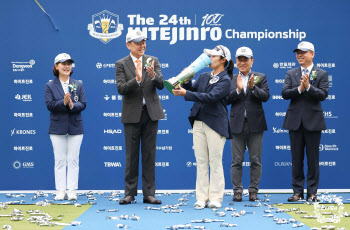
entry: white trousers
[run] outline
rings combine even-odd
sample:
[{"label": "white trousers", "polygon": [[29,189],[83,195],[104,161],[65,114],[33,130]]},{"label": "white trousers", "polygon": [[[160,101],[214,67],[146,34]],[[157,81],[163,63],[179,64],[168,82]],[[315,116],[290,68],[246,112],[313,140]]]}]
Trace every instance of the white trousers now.
[{"label": "white trousers", "polygon": [[50,138],[52,142],[54,154],[55,162],[55,180],[56,190],[74,190],[78,189],[79,165],[79,160],[80,148],[83,138],[83,134],[75,135],[62,135],[50,134]]},{"label": "white trousers", "polygon": [[[196,199],[204,202],[211,201],[215,201],[221,203],[223,199],[225,184],[224,174],[222,160],[223,151],[226,141],[226,137],[222,136],[213,130],[208,126],[204,122],[195,120],[193,128],[193,137],[194,149],[197,165],[196,193]],[[209,178],[209,164],[210,166],[210,181]]]}]

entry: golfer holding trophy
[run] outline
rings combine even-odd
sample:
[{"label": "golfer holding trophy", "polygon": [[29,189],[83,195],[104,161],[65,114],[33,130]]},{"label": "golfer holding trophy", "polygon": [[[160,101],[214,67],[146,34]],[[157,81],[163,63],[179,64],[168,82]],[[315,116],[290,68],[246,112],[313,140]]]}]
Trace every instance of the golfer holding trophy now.
[{"label": "golfer holding trophy", "polygon": [[[204,53],[192,64],[176,77],[172,78],[164,83],[168,90],[170,85],[176,89],[171,90],[175,96],[184,96],[185,100],[194,102],[189,119],[190,123],[193,128],[193,137],[194,151],[197,164],[196,195],[197,202],[194,204],[194,208],[199,209],[206,207],[213,208],[220,208],[223,198],[225,186],[222,158],[224,146],[227,138],[231,140],[231,135],[229,125],[228,112],[225,100],[225,97],[229,94],[231,86],[231,77],[234,66],[229,49],[221,45],[217,45],[213,50],[204,49]],[[194,83],[190,81],[194,74],[203,68],[208,65],[214,71],[210,72],[202,73]],[[209,176],[209,164],[210,166],[210,179]],[[180,86],[183,82],[183,88]]]}]

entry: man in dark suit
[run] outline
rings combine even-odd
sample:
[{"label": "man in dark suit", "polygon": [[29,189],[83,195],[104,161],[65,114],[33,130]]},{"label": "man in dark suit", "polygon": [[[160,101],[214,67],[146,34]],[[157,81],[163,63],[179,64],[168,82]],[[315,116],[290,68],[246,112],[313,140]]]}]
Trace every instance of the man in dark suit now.
[{"label": "man in dark suit", "polygon": [[116,62],[116,82],[119,94],[123,95],[123,99],[122,116],[121,121],[124,125],[126,155],[125,174],[125,197],[119,202],[121,205],[132,203],[135,199],[137,192],[139,162],[140,142],[141,140],[142,164],[142,179],[143,203],[161,204],[161,201],[155,198],[155,165],[156,143],[158,124],[158,120],[165,118],[156,88],[160,90],[164,88],[162,75],[158,59],[144,54],[146,47],[146,36],[139,30],[131,30],[126,37],[126,43],[127,47],[130,51],[130,55]]},{"label": "man in dark suit", "polygon": [[304,149],[306,148],[308,170],[307,175],[307,199],[314,201],[318,200],[316,196],[319,183],[319,148],[321,136],[321,131],[326,129],[325,121],[321,104],[321,102],[327,98],[328,94],[329,85],[327,72],[317,67],[313,64],[313,60],[315,53],[314,45],[309,42],[301,42],[295,50],[296,54],[296,58],[301,67],[294,68],[287,72],[282,92],[282,97],[286,100],[291,100],[290,104],[287,111],[283,125],[283,128],[289,130],[292,158],[292,176],[293,180],[292,184],[294,195],[288,199],[290,203],[304,198],[304,184],[305,180],[304,171]]},{"label": "man in dark suit", "polygon": [[242,202],[243,185],[242,184],[242,165],[246,148],[248,147],[250,159],[250,185],[248,189],[249,193],[249,200],[252,201],[258,200],[258,188],[262,172],[262,161],[261,163],[262,149],[263,133],[267,128],[262,102],[266,102],[269,98],[269,88],[265,74],[254,72],[250,70],[254,61],[253,57],[253,53],[251,49],[247,47],[240,47],[236,53],[236,62],[239,73],[234,75],[231,84],[231,91],[227,98],[227,105],[231,104],[230,119],[230,126],[233,137],[231,141],[232,156],[231,173],[231,177],[234,193],[233,201]]}]

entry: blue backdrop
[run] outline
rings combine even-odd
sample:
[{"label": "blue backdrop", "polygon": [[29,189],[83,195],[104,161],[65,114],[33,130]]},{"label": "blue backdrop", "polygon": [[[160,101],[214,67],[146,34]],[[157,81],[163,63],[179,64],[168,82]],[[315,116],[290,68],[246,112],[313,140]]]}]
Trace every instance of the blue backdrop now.
[{"label": "blue backdrop", "polygon": [[[64,52],[69,53],[75,61],[73,78],[84,81],[88,108],[82,113],[85,132],[80,155],[80,168],[79,189],[124,189],[124,167],[125,157],[123,125],[120,121],[122,101],[115,84],[115,62],[129,54],[124,42],[128,29],[138,27],[147,32],[149,38],[146,53],[160,58],[164,80],[175,76],[201,54],[204,48],[212,48],[219,44],[226,45],[234,56],[237,47],[248,46],[255,52],[253,70],[267,74],[271,97],[264,107],[269,131],[264,133],[263,152],[263,173],[260,189],[291,189],[291,158],[288,132],[281,128],[287,107],[289,103],[280,97],[285,75],[288,70],[298,66],[293,50],[301,40],[310,41],[315,45],[316,55],[313,63],[328,72],[330,85],[329,96],[322,104],[328,129],[322,135],[320,150],[321,189],[350,189],[350,181],[342,178],[349,173],[348,165],[350,158],[347,150],[349,120],[346,116],[349,112],[347,92],[349,83],[347,72],[349,45],[349,1],[260,1],[256,0],[216,2],[210,1],[157,1],[115,1],[111,0],[89,1],[40,1],[42,10],[34,0],[24,1],[5,1],[0,9],[1,49],[1,126],[0,190],[28,189],[33,190],[54,189],[54,162],[52,146],[48,133],[49,114],[44,101],[44,85],[54,78],[52,71],[55,55]],[[187,118],[192,104],[172,95],[164,89],[158,92],[166,115],[165,119],[159,122],[156,164],[156,189],[195,189],[196,167],[192,144],[192,130]],[[230,141],[226,142],[223,158],[227,190],[232,188],[230,177],[231,152]],[[249,184],[249,157],[246,153],[244,165],[244,188]],[[102,33],[101,26],[108,19],[110,23],[108,33]],[[44,10],[51,16],[52,22]],[[208,67],[202,71],[211,71]]]}]

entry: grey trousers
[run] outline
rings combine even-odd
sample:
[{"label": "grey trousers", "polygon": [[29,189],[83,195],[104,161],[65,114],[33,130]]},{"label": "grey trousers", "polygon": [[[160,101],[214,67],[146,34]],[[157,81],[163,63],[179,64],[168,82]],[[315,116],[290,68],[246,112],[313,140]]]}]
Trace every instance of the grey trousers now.
[{"label": "grey trousers", "polygon": [[238,134],[233,134],[233,137],[231,141],[232,163],[231,166],[231,179],[233,186],[234,192],[243,192],[242,177],[243,168],[242,165],[246,148],[248,147],[249,154],[250,158],[250,185],[248,189],[249,192],[258,192],[259,184],[262,172],[262,161],[261,163],[262,150],[263,132],[249,132],[247,121],[245,121],[242,132]]}]

